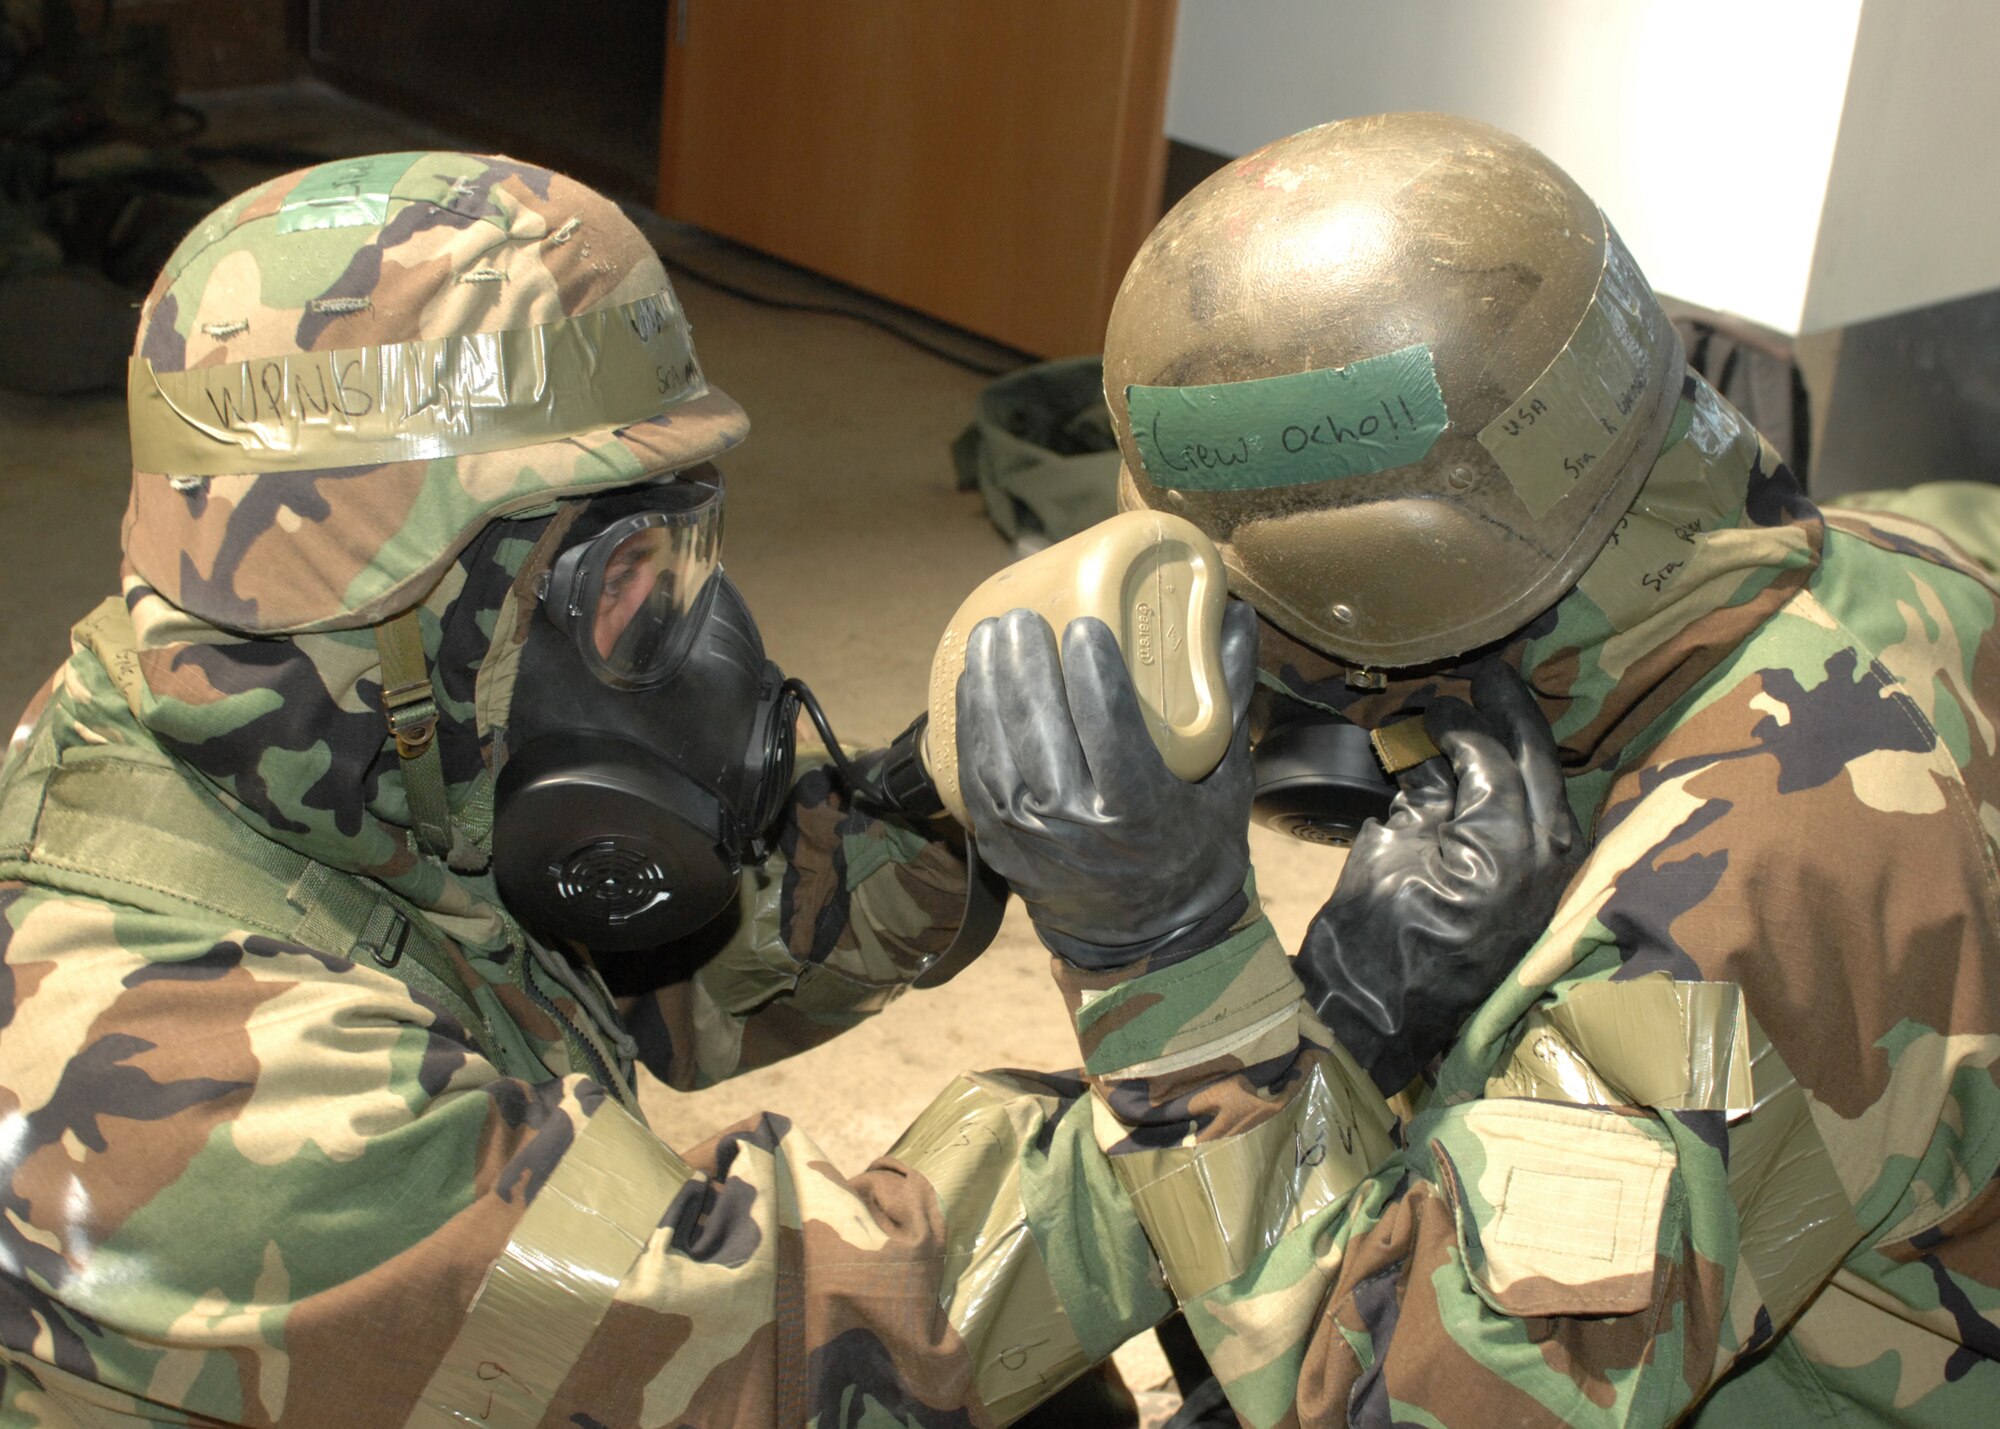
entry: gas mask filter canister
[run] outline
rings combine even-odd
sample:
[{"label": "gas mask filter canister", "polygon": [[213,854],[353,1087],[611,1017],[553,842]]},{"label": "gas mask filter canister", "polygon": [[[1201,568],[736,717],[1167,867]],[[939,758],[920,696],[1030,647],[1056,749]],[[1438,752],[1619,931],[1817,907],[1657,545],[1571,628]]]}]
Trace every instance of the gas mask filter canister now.
[{"label": "gas mask filter canister", "polygon": [[733,900],[742,866],[760,860],[790,784],[798,689],[768,660],[747,605],[718,567],[723,482],[711,467],[675,479],[593,499],[551,565],[522,655],[506,735],[510,752],[495,789],[494,872],[502,898],[527,928],[545,941],[579,943],[594,954],[651,951],[687,937],[714,919]]},{"label": "gas mask filter canister", "polygon": [[1370,732],[1334,713],[1303,708],[1292,717],[1276,722],[1265,730],[1253,749],[1254,785],[1252,816],[1257,823],[1306,841],[1344,847],[1351,844],[1367,820],[1387,821],[1398,786],[1386,777]]}]

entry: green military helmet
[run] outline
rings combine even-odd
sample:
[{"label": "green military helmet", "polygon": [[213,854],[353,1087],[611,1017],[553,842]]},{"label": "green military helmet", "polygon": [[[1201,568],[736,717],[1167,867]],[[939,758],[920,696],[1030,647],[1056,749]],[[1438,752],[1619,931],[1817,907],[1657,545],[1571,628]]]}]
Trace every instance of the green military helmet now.
[{"label": "green military helmet", "polygon": [[1684,358],[1680,342],[1624,246],[1589,196],[1540,152],[1490,125],[1436,114],[1395,114],[1325,125],[1272,144],[1212,175],[1163,218],[1135,258],[1118,293],[1106,337],[1105,388],[1124,458],[1120,502],[1187,516],[1219,545],[1233,589],[1293,636],[1353,666],[1392,668],[1431,663],[1507,635],[1554,603],[1601,549],[1637,493],[1677,410]]},{"label": "green military helmet", "polygon": [[223,205],[180,244],[145,302],[129,385],[134,474],[123,539],[132,569],[167,600],[218,626],[262,635],[372,625],[420,601],[475,532],[492,518],[571,496],[638,483],[708,460],[747,434],[745,413],[703,379],[685,318],[652,246],[613,201],[560,174],[500,157],[438,152],[379,155],[318,165],[265,183]]}]

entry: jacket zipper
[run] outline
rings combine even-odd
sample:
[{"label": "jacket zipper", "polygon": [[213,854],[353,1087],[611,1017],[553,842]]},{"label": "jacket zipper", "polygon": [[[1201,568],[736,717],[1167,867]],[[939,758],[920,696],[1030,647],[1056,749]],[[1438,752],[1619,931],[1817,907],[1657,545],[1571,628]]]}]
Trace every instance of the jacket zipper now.
[{"label": "jacket zipper", "polygon": [[621,1105],[629,1104],[625,1088],[595,1044],[581,1028],[559,1009],[554,1000],[539,985],[536,962],[530,950],[522,946],[518,951],[523,963],[522,983],[531,1000],[562,1029],[565,1043],[573,1049],[580,1050],[588,1065],[587,1069],[594,1080],[607,1089]]}]

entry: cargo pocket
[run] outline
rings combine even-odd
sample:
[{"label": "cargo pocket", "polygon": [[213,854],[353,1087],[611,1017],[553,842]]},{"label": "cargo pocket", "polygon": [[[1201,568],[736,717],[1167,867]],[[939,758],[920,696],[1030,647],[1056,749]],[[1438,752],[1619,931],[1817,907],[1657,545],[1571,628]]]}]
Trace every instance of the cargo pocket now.
[{"label": "cargo pocket", "polygon": [[1459,1248],[1473,1286],[1487,1305],[1510,1317],[1632,1314],[1653,1304],[1660,1267],[1657,1245],[1676,1158],[1666,1132],[1654,1122],[1601,1109],[1522,1100],[1495,1100],[1456,1108],[1441,1121],[1428,1143],[1443,1191],[1452,1208]]}]

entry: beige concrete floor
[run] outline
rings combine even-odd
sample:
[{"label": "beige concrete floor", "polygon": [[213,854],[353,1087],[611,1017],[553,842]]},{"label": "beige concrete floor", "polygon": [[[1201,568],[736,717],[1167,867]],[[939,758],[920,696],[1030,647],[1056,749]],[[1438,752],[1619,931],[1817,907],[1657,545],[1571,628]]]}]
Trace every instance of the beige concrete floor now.
[{"label": "beige concrete floor", "polygon": [[[706,372],[752,414],[753,434],[724,464],[729,483],[724,562],[759,620],[772,658],[813,686],[844,742],[893,736],[921,707],[933,644],[961,598],[1012,555],[973,494],[956,492],[946,446],[965,424],[984,378],[856,322],[760,307],[683,280],[677,283]],[[958,1071],[990,1067],[1067,1068],[1078,1057],[1040,945],[1016,903],[993,949],[948,987],[905,997],[862,1032],[707,1092],[681,1096],[651,1082],[641,1092],[652,1126],[673,1145],[688,1146],[761,1109],[783,1112],[850,1173],[866,1167]],[[0,569],[9,617],[0,624],[0,708],[16,711],[67,652],[67,626],[116,586],[117,538],[128,464],[122,398],[30,399],[0,394],[5,476],[0,483]],[[311,84],[204,98],[213,125],[204,142],[290,143],[332,156],[437,143],[440,137]],[[1290,947],[1331,888],[1339,855],[1252,829],[1252,846],[1267,909]],[[656,231],[667,251],[753,292],[862,305],[859,295],[663,222]],[[1129,1383],[1144,1389],[1165,1379],[1165,1364],[1147,1338],[1119,1355]],[[988,361],[1005,355],[895,309],[873,309]],[[271,171],[243,164],[221,177],[240,188]]]}]

